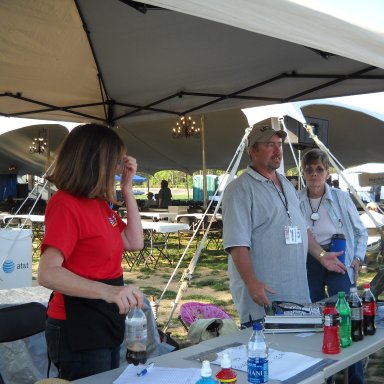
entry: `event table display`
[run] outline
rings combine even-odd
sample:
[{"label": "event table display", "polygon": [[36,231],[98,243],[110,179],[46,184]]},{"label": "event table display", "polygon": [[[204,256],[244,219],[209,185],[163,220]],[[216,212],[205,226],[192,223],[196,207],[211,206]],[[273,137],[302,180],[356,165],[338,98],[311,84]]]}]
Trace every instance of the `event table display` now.
[{"label": "event table display", "polygon": [[[367,337],[347,348],[337,355],[326,355],[321,352],[322,340],[322,333],[287,333],[267,334],[266,338],[270,348],[280,351],[284,359],[284,353],[294,352],[320,361],[311,369],[305,369],[291,378],[284,381],[284,383],[311,384],[321,384],[327,378],[343,370],[350,365],[379,350],[384,347],[384,329],[378,329],[376,335]],[[245,345],[250,337],[251,330],[247,329],[224,336],[204,341],[197,345],[151,359],[147,362],[155,362],[155,367],[176,368],[193,368],[200,369],[202,359],[216,360],[218,353],[228,348],[237,347],[241,344]],[[126,381],[117,379],[124,373],[126,365],[117,369],[74,381],[78,384],[110,384],[115,383],[119,384]],[[188,381],[183,381],[179,376],[175,378],[170,368],[168,384],[182,384]],[[237,371],[238,384],[247,384],[247,374],[243,371]],[[145,384],[151,382],[150,376],[144,380],[137,380],[129,381],[129,384]],[[220,365],[210,364],[215,375],[220,369]],[[269,384],[282,383],[271,378]],[[157,374],[157,370],[152,370],[152,377]],[[156,376],[156,383],[160,383],[159,376]]]}]

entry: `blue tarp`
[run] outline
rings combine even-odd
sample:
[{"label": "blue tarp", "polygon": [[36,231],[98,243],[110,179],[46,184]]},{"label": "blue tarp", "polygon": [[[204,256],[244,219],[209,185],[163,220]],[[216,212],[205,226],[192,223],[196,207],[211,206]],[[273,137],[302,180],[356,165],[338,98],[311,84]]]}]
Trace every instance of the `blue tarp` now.
[{"label": "blue tarp", "polygon": [[[136,174],[133,178],[133,182],[141,183],[147,181],[147,178],[137,175]],[[120,175],[116,175],[115,178],[116,181],[120,181]]]}]

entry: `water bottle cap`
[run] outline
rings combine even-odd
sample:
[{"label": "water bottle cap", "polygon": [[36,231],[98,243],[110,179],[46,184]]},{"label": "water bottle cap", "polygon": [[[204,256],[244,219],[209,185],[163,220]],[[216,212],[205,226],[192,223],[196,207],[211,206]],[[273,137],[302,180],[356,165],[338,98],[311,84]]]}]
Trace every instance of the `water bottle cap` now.
[{"label": "water bottle cap", "polygon": [[345,292],[344,291],[340,291],[339,293],[338,291],[338,297],[340,298],[345,297]]},{"label": "water bottle cap", "polygon": [[350,293],[356,293],[357,291],[357,287],[351,287],[350,289]]},{"label": "water bottle cap", "polygon": [[201,373],[201,377],[211,377],[212,375],[212,370],[210,366],[210,362],[208,360],[204,360],[202,363]]},{"label": "water bottle cap", "polygon": [[231,360],[229,355],[226,351],[225,353],[223,353],[221,361],[221,368],[231,368]]},{"label": "water bottle cap", "polygon": [[253,330],[257,330],[258,331],[262,330],[262,324],[259,322],[254,322],[253,325]]},{"label": "water bottle cap", "polygon": [[345,239],[345,235],[341,233],[336,233],[338,234],[334,234],[332,237],[332,239]]},{"label": "water bottle cap", "polygon": [[364,289],[366,289],[370,288],[370,283],[364,283],[363,286]]}]

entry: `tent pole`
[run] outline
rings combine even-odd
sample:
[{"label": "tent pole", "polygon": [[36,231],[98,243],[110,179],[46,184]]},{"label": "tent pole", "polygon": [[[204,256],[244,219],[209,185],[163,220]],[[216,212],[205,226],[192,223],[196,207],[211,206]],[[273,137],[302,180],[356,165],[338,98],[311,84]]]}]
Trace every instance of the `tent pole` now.
[{"label": "tent pole", "polygon": [[189,174],[185,173],[186,180],[187,196],[187,198],[188,202],[190,199],[189,190],[188,179],[188,175]]},{"label": "tent pole", "polygon": [[202,153],[202,157],[203,177],[203,204],[204,210],[207,206],[207,191],[206,170],[206,158],[205,137],[205,117],[203,113],[201,116],[201,123]]},{"label": "tent pole", "polygon": [[[186,291],[191,280],[192,280],[194,271],[198,261],[212,223],[221,205],[223,193],[220,195],[212,217],[196,250],[194,255],[191,260],[187,269],[185,269],[180,280],[181,284],[175,300],[172,304],[172,308],[165,326],[163,330],[164,334],[168,329],[169,325],[175,311],[183,295]],[[235,154],[228,167],[226,173],[229,173],[229,177],[224,180],[224,186],[220,189],[224,190],[228,183],[233,180],[238,169],[245,147],[246,149],[247,138],[252,128],[247,128],[243,137],[235,153]],[[178,263],[179,266],[184,256],[194,237],[204,221],[207,210],[199,222],[195,231]],[[156,304],[159,305],[172,279],[176,272],[176,269],[175,269],[162,294]],[[208,208],[214,203],[214,199],[212,199]],[[218,190],[217,188],[214,197],[216,197]]]}]

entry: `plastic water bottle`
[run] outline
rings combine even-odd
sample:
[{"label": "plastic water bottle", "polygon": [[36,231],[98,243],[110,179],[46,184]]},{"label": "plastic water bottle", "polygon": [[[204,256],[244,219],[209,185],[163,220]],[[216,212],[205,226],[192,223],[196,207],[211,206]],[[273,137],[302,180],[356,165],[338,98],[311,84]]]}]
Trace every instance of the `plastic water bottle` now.
[{"label": "plastic water bottle", "polygon": [[216,375],[216,379],[217,379],[219,383],[229,383],[236,384],[237,382],[237,375],[235,371],[231,369],[231,361],[230,357],[228,353],[224,352],[222,356],[221,363],[221,369]]},{"label": "plastic water bottle", "polygon": [[340,347],[339,328],[339,314],[335,307],[335,302],[327,302],[323,311],[324,319],[324,328],[323,339],[322,352],[328,354],[335,354],[340,353],[341,349]]},{"label": "plastic water bottle", "polygon": [[198,384],[217,384],[217,382],[212,376],[212,370],[210,366],[210,362],[208,360],[204,360],[202,363],[201,374],[201,379],[200,379],[195,383]]},{"label": "plastic water bottle", "polygon": [[359,341],[363,339],[363,314],[362,303],[357,293],[357,287],[350,287],[350,294],[348,299],[348,303],[351,310],[351,333],[352,341]]},{"label": "plastic water bottle", "polygon": [[343,348],[350,346],[352,344],[351,331],[351,311],[349,306],[346,300],[345,292],[341,291],[338,294],[338,299],[336,303],[336,308],[339,313],[340,319],[339,333],[340,339],[340,346]]},{"label": "plastic water bottle", "polygon": [[126,317],[126,328],[127,348],[126,359],[128,363],[136,365],[143,364],[146,362],[147,358],[146,345],[147,347],[147,322],[146,317],[142,309],[138,308],[132,308],[128,313]]},{"label": "plastic water bottle", "polygon": [[253,324],[253,331],[251,336],[248,342],[248,351],[247,370],[248,384],[259,384],[268,382],[268,350],[261,323],[257,322]]},{"label": "plastic water bottle", "polygon": [[374,335],[376,331],[375,321],[376,311],[376,301],[374,296],[370,289],[370,283],[364,283],[363,288],[364,290],[361,299],[362,299],[363,313],[363,329],[364,335]]}]

